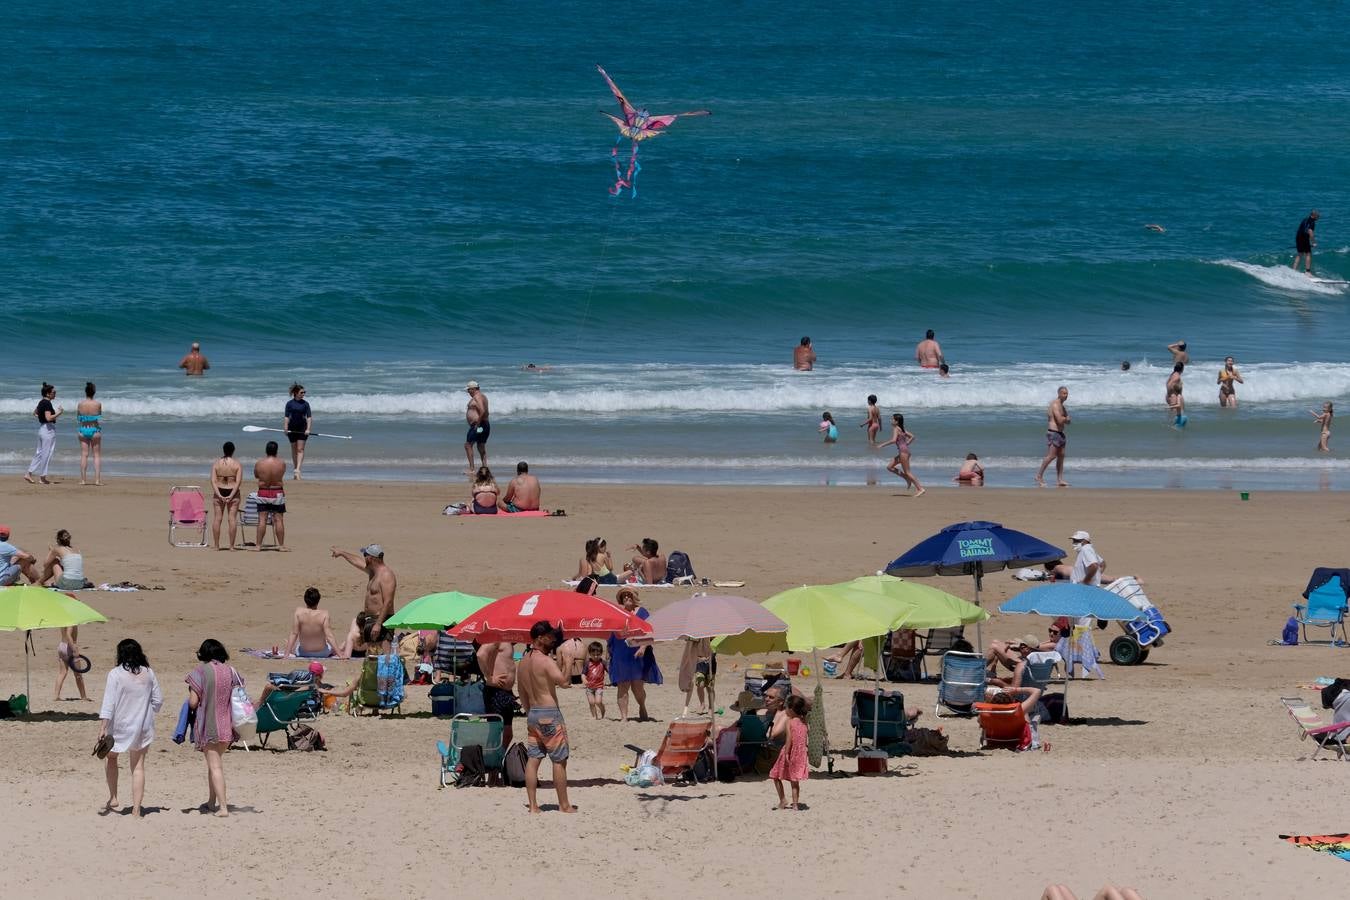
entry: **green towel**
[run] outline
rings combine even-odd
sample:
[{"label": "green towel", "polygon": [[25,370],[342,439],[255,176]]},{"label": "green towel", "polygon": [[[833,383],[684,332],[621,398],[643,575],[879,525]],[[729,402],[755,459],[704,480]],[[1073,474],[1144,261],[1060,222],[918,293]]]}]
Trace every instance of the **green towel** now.
[{"label": "green towel", "polygon": [[807,717],[808,734],[807,738],[808,760],[812,767],[817,768],[821,765],[822,760],[828,747],[828,741],[823,704],[823,689],[819,681],[816,686],[812,705]]},{"label": "green towel", "polygon": [[882,638],[870,638],[863,641],[863,666],[874,672],[879,672],[881,668],[880,661],[880,647]]}]

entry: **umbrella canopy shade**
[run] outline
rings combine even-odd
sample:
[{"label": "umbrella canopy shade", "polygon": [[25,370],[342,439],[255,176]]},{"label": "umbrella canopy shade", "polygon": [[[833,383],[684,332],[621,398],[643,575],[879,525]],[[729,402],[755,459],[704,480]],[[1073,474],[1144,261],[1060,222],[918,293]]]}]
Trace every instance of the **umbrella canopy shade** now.
[{"label": "umbrella canopy shade", "polygon": [[750,631],[765,635],[787,633],[788,624],[764,606],[744,597],[716,595],[696,595],[685,600],[677,601],[652,614],[648,620],[652,630],[651,639],[655,641],[667,641],[687,638],[695,640],[740,634]]},{"label": "umbrella canopy shade", "polygon": [[89,623],[107,621],[105,617],[70,594],[36,586],[29,585],[0,589],[0,630],[29,630],[67,627]]},{"label": "umbrella canopy shade", "polygon": [[967,575],[1052,562],[1065,558],[1064,551],[1022,532],[1006,528],[997,522],[973,521],[950,525],[911,548],[886,567],[886,573],[894,576]]},{"label": "umbrella canopy shade", "polygon": [[[878,593],[856,590],[845,584],[796,587],[770,598],[762,605],[788,624],[786,646],[780,649],[802,652],[882,635],[904,624],[911,609],[904,604]],[[738,653],[767,652],[759,649],[745,649],[764,643],[764,639],[771,636],[752,633],[724,639],[715,646],[719,652]]]},{"label": "umbrella canopy shade", "polygon": [[918,630],[956,627],[988,620],[990,615],[978,606],[941,590],[888,575],[874,575],[857,578],[842,585],[855,590],[877,593],[907,605],[911,611],[904,623],[905,628]]},{"label": "umbrella canopy shade", "polygon": [[1104,620],[1121,620],[1128,621],[1141,617],[1139,609],[1119,595],[1099,587],[1085,584],[1055,583],[1035,587],[1017,594],[998,608],[1005,613],[1019,613],[1076,618],[1089,616]]},{"label": "umbrella canopy shade", "polygon": [[650,626],[636,615],[598,597],[563,590],[543,590],[512,595],[492,602],[471,615],[451,631],[452,635],[466,640],[528,642],[531,627],[537,622],[544,620],[561,629],[566,637],[602,638],[614,633],[623,638],[648,636],[651,631]]},{"label": "umbrella canopy shade", "polygon": [[383,624],[390,629],[424,630],[439,630],[463,621],[474,613],[493,602],[492,598],[475,596],[454,591],[426,595],[410,602]]}]

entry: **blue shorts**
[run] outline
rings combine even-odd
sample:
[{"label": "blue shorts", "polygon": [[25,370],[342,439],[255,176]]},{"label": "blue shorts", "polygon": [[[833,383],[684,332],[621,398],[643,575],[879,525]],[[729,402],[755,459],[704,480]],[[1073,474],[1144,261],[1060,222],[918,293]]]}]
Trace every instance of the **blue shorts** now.
[{"label": "blue shorts", "polygon": [[21,571],[19,564],[10,564],[0,569],[0,586],[11,586],[17,584]]},{"label": "blue shorts", "polygon": [[313,652],[309,652],[298,646],[295,649],[294,653],[297,658],[315,658],[319,659],[333,657],[333,647],[329,644],[325,644],[325,646],[321,651]]},{"label": "blue shorts", "polygon": [[483,445],[488,441],[490,434],[490,423],[485,422],[478,425],[469,426],[466,436],[465,444],[473,444]]}]

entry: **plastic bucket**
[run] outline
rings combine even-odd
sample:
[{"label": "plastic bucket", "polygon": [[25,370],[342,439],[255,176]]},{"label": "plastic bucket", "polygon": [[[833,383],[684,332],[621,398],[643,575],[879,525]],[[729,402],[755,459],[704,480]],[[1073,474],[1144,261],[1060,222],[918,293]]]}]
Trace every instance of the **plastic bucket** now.
[{"label": "plastic bucket", "polygon": [[1240,493],[1240,499],[1243,501],[1248,501],[1250,496],[1249,492],[1244,491]]},{"label": "plastic bucket", "polygon": [[786,671],[790,677],[799,675],[801,663],[800,659],[789,658],[787,661]]}]

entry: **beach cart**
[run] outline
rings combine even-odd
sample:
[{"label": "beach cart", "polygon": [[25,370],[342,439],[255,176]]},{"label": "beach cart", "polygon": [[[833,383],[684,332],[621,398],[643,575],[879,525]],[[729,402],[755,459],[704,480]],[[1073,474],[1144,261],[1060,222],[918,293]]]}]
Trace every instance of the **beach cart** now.
[{"label": "beach cart", "polygon": [[1164,637],[1171,631],[1160,610],[1151,603],[1136,578],[1132,576],[1124,576],[1114,579],[1105,589],[1123,598],[1140,611],[1140,616],[1132,620],[1118,622],[1124,634],[1112,640],[1109,651],[1111,660],[1115,665],[1136,665],[1146,660],[1152,648],[1162,646]]}]

